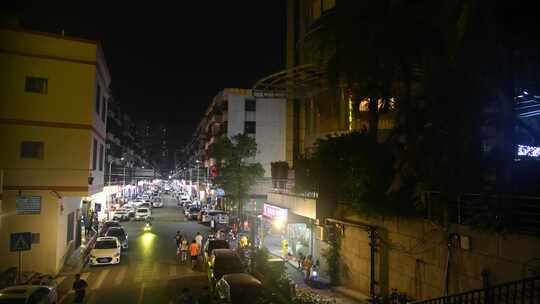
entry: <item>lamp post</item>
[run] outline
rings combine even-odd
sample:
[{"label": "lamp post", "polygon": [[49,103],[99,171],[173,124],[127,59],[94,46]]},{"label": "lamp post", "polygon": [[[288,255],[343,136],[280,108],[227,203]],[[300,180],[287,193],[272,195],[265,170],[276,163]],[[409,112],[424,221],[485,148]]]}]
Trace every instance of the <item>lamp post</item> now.
[{"label": "lamp post", "polygon": [[[111,183],[112,169],[112,165],[113,161],[111,160],[109,164],[109,182],[108,184],[110,187]],[[120,160],[123,161],[124,159],[122,156]]]}]

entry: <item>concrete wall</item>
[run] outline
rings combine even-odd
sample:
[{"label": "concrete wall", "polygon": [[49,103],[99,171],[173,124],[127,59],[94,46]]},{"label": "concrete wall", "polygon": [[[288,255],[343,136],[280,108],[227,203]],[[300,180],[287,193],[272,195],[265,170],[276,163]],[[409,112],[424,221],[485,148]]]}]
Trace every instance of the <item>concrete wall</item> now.
[{"label": "concrete wall", "polygon": [[258,148],[258,153],[256,157],[256,161],[260,162],[265,171],[265,177],[271,177],[271,162],[286,160],[286,101],[283,99],[258,99],[256,102],[256,132],[255,136]]},{"label": "concrete wall", "polygon": [[[376,256],[375,270],[378,290],[383,293],[388,293],[393,287],[418,299],[427,299],[444,295],[445,285],[445,272],[448,259],[447,239],[448,233],[428,221],[397,218],[389,218],[384,220],[354,216],[344,216],[347,220],[371,224],[378,227],[379,241]],[[453,248],[451,251],[449,271],[450,275],[449,286],[450,294],[482,287],[482,272],[487,271],[491,274],[492,284],[496,284],[523,278],[530,275],[529,269],[533,262],[540,258],[540,238],[520,235],[508,235],[504,236],[482,232],[460,225],[452,225],[449,232],[455,232],[470,239],[470,249]],[[369,295],[370,251],[368,235],[365,230],[346,225],[342,237],[341,259],[342,265],[342,285]]]},{"label": "concrete wall", "polygon": [[32,250],[22,252],[23,270],[30,270],[53,274],[57,272],[56,265],[57,252],[55,244],[57,243],[57,225],[59,205],[58,198],[54,197],[47,191],[25,191],[24,195],[33,196],[41,196],[42,200],[42,207],[40,215],[16,215],[16,193],[12,192],[4,192],[3,203],[2,207],[3,211],[0,221],[0,261],[0,269],[18,266],[18,253],[9,251],[10,239],[10,233],[25,232],[40,233],[40,244],[32,244]]}]

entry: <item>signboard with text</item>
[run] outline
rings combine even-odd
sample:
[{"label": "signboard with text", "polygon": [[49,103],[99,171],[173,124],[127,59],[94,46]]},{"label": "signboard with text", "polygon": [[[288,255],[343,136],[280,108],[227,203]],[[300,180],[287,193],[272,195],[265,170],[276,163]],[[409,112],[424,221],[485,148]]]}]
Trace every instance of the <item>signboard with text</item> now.
[{"label": "signboard with text", "polygon": [[271,219],[280,219],[287,220],[288,210],[286,209],[275,206],[265,203],[264,202],[263,209],[263,216],[264,216]]},{"label": "signboard with text", "polygon": [[18,215],[39,214],[41,213],[41,197],[39,196],[18,196],[16,199],[16,212]]}]

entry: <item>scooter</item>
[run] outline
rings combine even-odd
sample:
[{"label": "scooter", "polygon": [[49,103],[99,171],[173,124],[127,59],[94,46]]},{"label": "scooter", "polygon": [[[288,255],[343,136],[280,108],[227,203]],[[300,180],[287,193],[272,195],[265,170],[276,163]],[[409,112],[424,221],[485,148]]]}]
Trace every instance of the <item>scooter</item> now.
[{"label": "scooter", "polygon": [[151,224],[148,222],[147,222],[144,227],[143,230],[146,234],[146,232],[151,232],[152,228]]}]

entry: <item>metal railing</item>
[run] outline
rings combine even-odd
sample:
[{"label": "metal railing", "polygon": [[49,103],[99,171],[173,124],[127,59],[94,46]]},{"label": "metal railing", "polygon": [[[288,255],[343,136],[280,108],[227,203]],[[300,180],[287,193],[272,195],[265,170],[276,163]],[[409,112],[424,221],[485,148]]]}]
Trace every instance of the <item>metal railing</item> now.
[{"label": "metal railing", "polygon": [[488,288],[473,290],[467,292],[426,300],[413,302],[413,304],[540,304],[540,277],[533,277],[523,280],[515,281],[493,286]]}]

